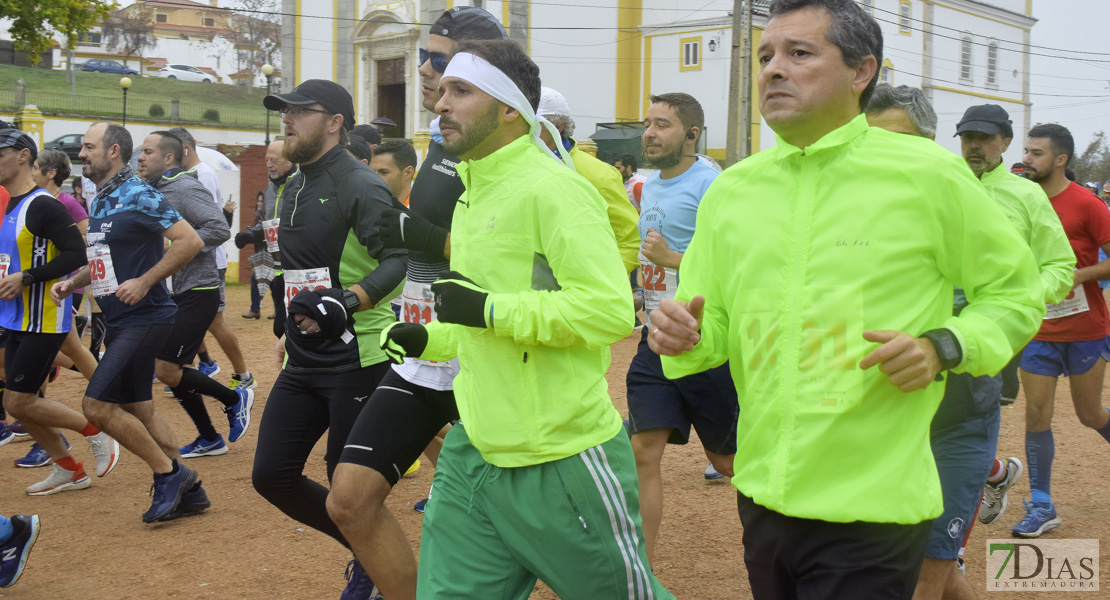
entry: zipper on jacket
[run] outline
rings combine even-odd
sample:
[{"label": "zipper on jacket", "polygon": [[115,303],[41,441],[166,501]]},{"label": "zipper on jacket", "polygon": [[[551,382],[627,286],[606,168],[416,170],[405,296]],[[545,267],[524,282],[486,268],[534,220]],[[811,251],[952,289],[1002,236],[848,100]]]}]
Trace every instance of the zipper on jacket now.
[{"label": "zipper on jacket", "polygon": [[523,363],[527,363],[528,358],[528,354],[529,353],[525,352],[523,354]]},{"label": "zipper on jacket", "polygon": [[[294,206],[293,210],[291,214],[290,222],[290,226],[293,226],[294,222],[295,214],[298,208],[299,204],[299,196],[301,192],[304,188],[307,181],[305,177],[302,172],[302,179],[304,179],[301,186],[297,191],[294,198]],[[277,216],[280,218],[280,215]]]}]

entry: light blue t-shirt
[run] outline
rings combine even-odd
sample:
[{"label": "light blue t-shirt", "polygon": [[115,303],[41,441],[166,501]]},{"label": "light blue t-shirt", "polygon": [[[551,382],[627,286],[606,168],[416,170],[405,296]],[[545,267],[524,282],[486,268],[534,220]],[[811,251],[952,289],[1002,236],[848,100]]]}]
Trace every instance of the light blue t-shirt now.
[{"label": "light blue t-shirt", "polygon": [[672,251],[685,252],[694,234],[697,209],[704,194],[719,172],[701,161],[697,161],[689,169],[679,176],[663,180],[658,172],[651,174],[643,185],[641,199],[641,211],[638,226],[642,241],[647,235],[650,227],[661,234]]}]

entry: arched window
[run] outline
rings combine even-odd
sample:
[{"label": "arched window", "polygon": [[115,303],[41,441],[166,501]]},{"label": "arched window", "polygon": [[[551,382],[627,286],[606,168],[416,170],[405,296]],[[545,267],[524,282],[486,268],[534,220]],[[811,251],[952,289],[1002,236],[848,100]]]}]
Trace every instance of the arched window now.
[{"label": "arched window", "polygon": [[912,32],[912,3],[908,0],[903,0],[900,2],[899,13],[899,32],[906,35],[910,35]]},{"label": "arched window", "polygon": [[988,44],[987,55],[987,85],[992,86],[998,86],[998,81],[997,75],[998,69],[999,43],[993,40]]},{"label": "arched window", "polygon": [[971,35],[966,33],[961,36],[960,45],[960,77],[962,80],[971,81],[972,77],[972,49],[973,45]]}]

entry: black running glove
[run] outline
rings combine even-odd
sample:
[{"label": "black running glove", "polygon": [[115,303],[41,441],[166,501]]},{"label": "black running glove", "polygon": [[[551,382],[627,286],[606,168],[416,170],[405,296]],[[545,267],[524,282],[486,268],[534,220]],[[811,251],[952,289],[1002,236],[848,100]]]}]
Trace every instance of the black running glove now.
[{"label": "black running glove", "polygon": [[421,215],[408,211],[403,211],[392,208],[388,208],[383,211],[380,223],[380,235],[384,246],[392,248],[401,248],[422,252],[437,257],[443,256],[445,246],[448,234],[447,230],[433,224]]},{"label": "black running glove", "polygon": [[443,272],[442,278],[431,284],[431,289],[435,296],[435,308],[438,320],[449,323],[453,323],[471,327],[486,328],[485,304],[488,292],[469,279],[454,271]]},{"label": "black running glove", "polygon": [[[312,290],[302,290],[293,297],[289,304],[287,322],[287,331],[297,339],[311,340],[317,336],[327,340],[339,340],[354,322],[353,309],[348,309],[349,295],[354,296],[354,306],[357,307],[357,296],[351,291],[331,288]],[[294,319],[297,314],[303,315],[315,321],[320,329],[319,334],[303,334]]]},{"label": "black running glove", "polygon": [[250,231],[237,233],[234,237],[234,242],[237,248],[242,249],[247,245],[251,245],[255,243],[254,236]]},{"label": "black running glove", "polygon": [[418,357],[425,350],[429,336],[424,326],[416,323],[394,322],[381,332],[379,343],[381,347],[391,361],[397,364],[402,363],[405,357]]}]

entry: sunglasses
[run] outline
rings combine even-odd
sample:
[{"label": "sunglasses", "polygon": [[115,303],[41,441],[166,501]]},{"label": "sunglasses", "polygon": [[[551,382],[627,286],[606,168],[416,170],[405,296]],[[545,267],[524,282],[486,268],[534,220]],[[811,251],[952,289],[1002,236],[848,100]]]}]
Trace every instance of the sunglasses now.
[{"label": "sunglasses", "polygon": [[421,65],[430,60],[433,70],[439,73],[444,73],[449,62],[449,58],[446,54],[439,52],[431,52],[424,48],[419,48],[419,59]]}]

